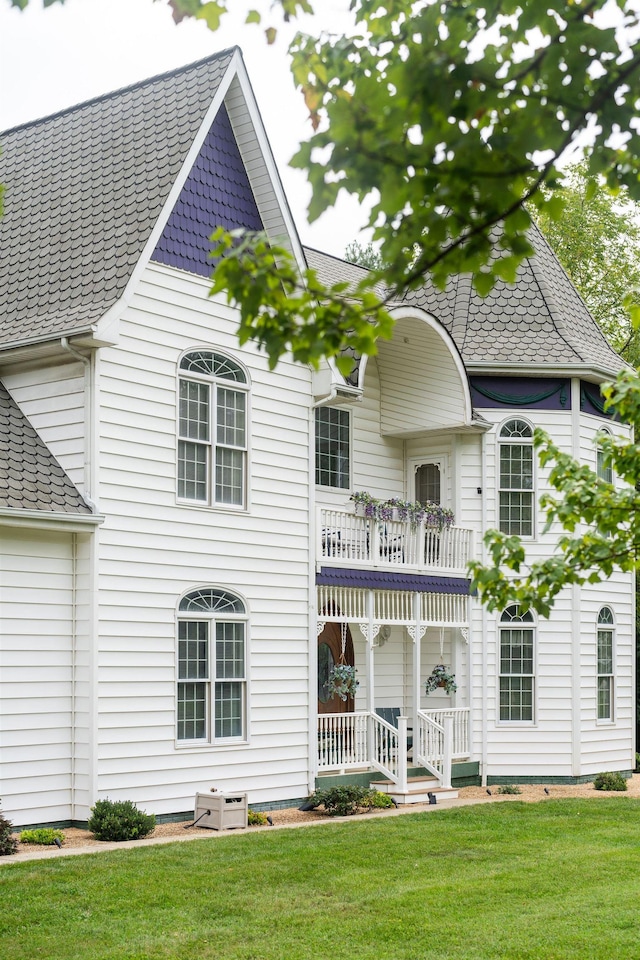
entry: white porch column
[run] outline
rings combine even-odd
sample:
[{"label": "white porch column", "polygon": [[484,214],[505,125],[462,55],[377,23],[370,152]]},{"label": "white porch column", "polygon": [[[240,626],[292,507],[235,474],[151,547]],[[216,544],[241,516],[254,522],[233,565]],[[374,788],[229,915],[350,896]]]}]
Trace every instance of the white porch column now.
[{"label": "white porch column", "polygon": [[412,720],[414,743],[414,750],[413,755],[416,756],[418,745],[417,740],[418,728],[418,712],[420,704],[420,697],[421,679],[420,675],[421,663],[421,639],[424,633],[421,623],[421,597],[419,593],[415,593],[413,599],[413,617],[415,622],[414,629],[412,695],[413,699]]},{"label": "white porch column", "polygon": [[374,649],[373,645],[374,629],[374,590],[369,590],[367,596],[367,621],[365,638],[366,644],[366,681],[367,685],[366,696],[366,708],[368,713],[367,726],[367,757],[370,761],[373,751],[373,718],[375,699],[374,676]]}]

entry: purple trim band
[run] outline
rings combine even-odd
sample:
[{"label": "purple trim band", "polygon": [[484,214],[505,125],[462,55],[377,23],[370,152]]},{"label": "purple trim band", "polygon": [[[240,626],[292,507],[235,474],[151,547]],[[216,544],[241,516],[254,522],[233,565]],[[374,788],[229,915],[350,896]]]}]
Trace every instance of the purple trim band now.
[{"label": "purple trim band", "polygon": [[410,592],[433,593],[444,593],[462,595],[469,595],[469,581],[462,578],[427,575],[405,574],[389,572],[322,567],[316,575],[316,584],[346,586],[374,589],[391,589]]}]

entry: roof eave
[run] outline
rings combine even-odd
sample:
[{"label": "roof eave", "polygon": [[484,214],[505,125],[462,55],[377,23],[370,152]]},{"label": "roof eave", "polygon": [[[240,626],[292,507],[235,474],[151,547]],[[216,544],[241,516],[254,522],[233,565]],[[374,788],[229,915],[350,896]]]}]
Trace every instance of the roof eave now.
[{"label": "roof eave", "polygon": [[30,510],[20,508],[0,507],[0,527],[14,527],[30,529],[57,530],[73,533],[78,532],[88,532],[105,522],[105,516],[98,514],[87,514]]},{"label": "roof eave", "polygon": [[620,368],[606,367],[587,363],[557,364],[480,361],[467,361],[465,363],[468,375],[481,374],[539,377],[578,377],[598,383],[615,379],[620,371],[625,367],[632,368],[622,360]]}]

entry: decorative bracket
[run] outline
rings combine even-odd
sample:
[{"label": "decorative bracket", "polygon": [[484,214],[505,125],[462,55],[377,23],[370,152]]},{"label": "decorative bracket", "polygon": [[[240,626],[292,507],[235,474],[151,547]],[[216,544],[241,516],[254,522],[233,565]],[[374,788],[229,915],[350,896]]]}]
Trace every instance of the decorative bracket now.
[{"label": "decorative bracket", "polygon": [[416,637],[416,624],[409,624],[406,628],[409,635],[415,644],[417,639],[421,640],[424,636],[426,632],[427,628],[427,624],[420,624],[418,637]]},{"label": "decorative bracket", "polygon": [[466,644],[468,645],[469,641],[469,628],[467,627],[460,627],[460,632],[465,643]]}]

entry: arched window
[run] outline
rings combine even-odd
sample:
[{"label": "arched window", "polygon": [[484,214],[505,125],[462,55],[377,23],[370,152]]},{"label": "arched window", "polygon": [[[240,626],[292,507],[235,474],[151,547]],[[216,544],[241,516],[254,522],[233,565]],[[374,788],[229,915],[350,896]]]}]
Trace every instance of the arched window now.
[{"label": "arched window", "polygon": [[180,363],[179,394],[179,424],[177,490],[178,498],[203,504],[242,508],[246,504],[247,445],[247,412],[248,386],[246,374],[240,365],[229,357],[210,350],[198,350],[185,354]]},{"label": "arched window", "polygon": [[612,610],[606,605],[599,612],[597,620],[597,720],[613,720],[614,674],[614,619]]},{"label": "arched window", "polygon": [[531,722],[534,718],[534,640],[535,636],[534,621],[531,612],[521,613],[518,604],[512,604],[504,611],[500,619],[499,696],[499,717],[501,721],[512,721]]},{"label": "arched window", "polygon": [[177,680],[177,741],[182,742],[210,742],[246,739],[246,607],[240,597],[224,589],[209,587],[190,592],[180,601],[178,619]]},{"label": "arched window", "polygon": [[596,472],[599,480],[609,483],[613,483],[613,470],[611,462],[608,456],[606,455],[601,442],[602,440],[611,438],[611,433],[607,429],[603,428],[598,431],[596,442]]},{"label": "arched window", "polygon": [[513,419],[504,424],[499,433],[499,528],[503,533],[525,537],[534,537],[534,481],[533,458],[533,432],[531,427],[525,420]]}]

